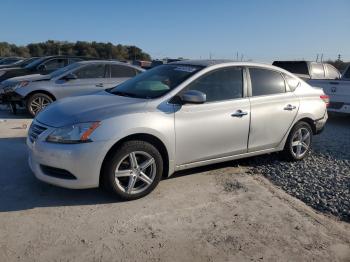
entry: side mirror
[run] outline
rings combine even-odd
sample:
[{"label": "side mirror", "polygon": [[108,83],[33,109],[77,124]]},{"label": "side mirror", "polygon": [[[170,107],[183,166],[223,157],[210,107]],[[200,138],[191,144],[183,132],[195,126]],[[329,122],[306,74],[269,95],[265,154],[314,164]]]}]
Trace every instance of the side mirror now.
[{"label": "side mirror", "polygon": [[185,92],[181,95],[181,100],[183,103],[200,104],[205,103],[206,101],[206,94],[202,92],[195,90],[189,90]]},{"label": "side mirror", "polygon": [[77,78],[77,76],[75,74],[72,73],[68,74],[62,78],[67,81],[72,80],[78,79]]}]

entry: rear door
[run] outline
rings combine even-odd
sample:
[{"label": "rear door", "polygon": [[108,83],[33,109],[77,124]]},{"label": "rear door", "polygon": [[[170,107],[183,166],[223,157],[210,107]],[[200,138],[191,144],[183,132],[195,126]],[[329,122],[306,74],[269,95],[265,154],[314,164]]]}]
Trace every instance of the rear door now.
[{"label": "rear door", "polygon": [[287,88],[284,77],[280,72],[268,69],[256,67],[250,67],[249,71],[251,94],[250,100],[251,108],[251,119],[250,132],[248,146],[248,151],[251,152],[274,148],[278,146],[286,134],[293,122],[297,114],[299,106],[299,99],[291,92]]},{"label": "rear door", "polygon": [[87,65],[74,71],[73,74],[78,78],[76,79],[64,80],[64,78],[56,81],[56,85],[55,92],[57,98],[60,98],[70,96],[84,95],[93,93],[107,89],[105,88],[106,84],[108,80],[106,73],[106,65],[99,63],[95,64]]},{"label": "rear door", "polygon": [[[176,165],[180,165],[217,158],[224,157],[247,152],[247,142],[249,130],[250,109],[249,98],[245,97],[243,75],[243,69],[238,67],[230,67],[215,70],[208,73],[192,82],[185,90],[197,90],[206,94],[207,100],[204,104],[186,104],[179,107],[175,114],[176,152]],[[242,115],[237,114],[241,112]]]}]

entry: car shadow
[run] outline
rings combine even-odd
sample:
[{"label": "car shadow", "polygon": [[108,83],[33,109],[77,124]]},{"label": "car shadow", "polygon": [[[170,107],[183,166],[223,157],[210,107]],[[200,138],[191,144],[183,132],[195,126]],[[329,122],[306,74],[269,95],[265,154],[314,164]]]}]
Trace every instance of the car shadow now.
[{"label": "car shadow", "polygon": [[[0,212],[17,211],[42,207],[68,206],[91,205],[97,204],[116,203],[121,201],[116,197],[100,189],[86,189],[78,190],[66,189],[54,186],[41,182],[34,177],[27,163],[27,150],[24,137],[17,138],[0,138]],[[177,172],[168,179],[175,179],[183,176],[200,174],[206,172],[223,168],[236,167],[241,166],[246,167],[269,164],[275,161],[282,161],[278,153],[273,154],[232,161],[195,168]],[[350,132],[345,130],[350,130],[350,117],[342,115],[338,116],[331,116],[326,128],[325,134],[335,128],[341,128],[346,132]],[[327,143],[328,139],[327,137],[323,140]]]},{"label": "car shadow", "polygon": [[27,163],[27,151],[25,143],[25,138],[0,138],[0,212],[17,211],[41,207],[64,206],[89,205],[96,204],[115,203],[120,201],[110,194],[99,189],[93,189],[71,190],[53,186],[42,182],[36,179],[30,169]]},{"label": "car shadow", "polygon": [[25,109],[18,109],[16,113],[17,114],[13,114],[10,109],[2,107],[0,110],[0,120],[5,119],[32,119],[32,118],[29,114]]}]

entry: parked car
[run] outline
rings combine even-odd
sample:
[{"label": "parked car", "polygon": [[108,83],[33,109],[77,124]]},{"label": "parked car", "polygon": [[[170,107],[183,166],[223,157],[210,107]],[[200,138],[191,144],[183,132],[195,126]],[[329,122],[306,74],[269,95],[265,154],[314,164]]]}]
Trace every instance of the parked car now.
[{"label": "parked car", "polygon": [[23,61],[23,58],[17,57],[7,57],[0,60],[0,66],[4,66],[13,64],[20,61]]},{"label": "parked car", "polygon": [[137,75],[145,70],[138,67],[119,62],[111,61],[101,61],[86,61],[78,62],[57,70],[50,74],[46,75],[42,75],[38,74],[12,78],[4,81],[3,84],[5,86],[2,97],[3,103],[11,103],[14,113],[16,105],[25,106],[29,113],[34,116],[40,111],[55,100],[70,96],[83,95],[92,93],[113,87],[122,82]]},{"label": "parked car", "polygon": [[23,68],[10,68],[0,69],[0,82],[10,78],[32,74],[48,74],[58,69],[66,66],[75,62],[86,60],[93,60],[93,58],[88,57],[66,56],[46,56],[48,57],[43,57],[34,61]]},{"label": "parked car", "polygon": [[142,68],[147,69],[151,68],[151,62],[149,61],[138,60],[134,60],[132,63],[133,65],[138,66]]},{"label": "parked car", "polygon": [[333,66],[329,64],[325,63],[305,61],[273,61],[273,65],[284,69],[290,72],[307,81],[311,79],[339,79],[341,75],[339,71]]},{"label": "parked car", "polygon": [[103,185],[124,199],[135,199],[150,193],[157,185],[163,175],[168,176],[179,170],[273,152],[282,151],[285,157],[292,160],[302,160],[309,152],[313,136],[321,132],[327,120],[326,97],[321,89],[314,88],[285,70],[272,66],[254,63],[219,61],[184,61],[155,67],[109,90],[81,97],[71,97],[55,102],[37,115],[29,130],[27,141],[29,152],[29,164],[36,177],[45,182],[68,188],[91,188]]},{"label": "parked car", "polygon": [[329,112],[345,113],[350,114],[350,66],[348,66],[342,75],[340,79],[328,80],[309,80],[308,83],[313,86],[322,88],[324,92],[328,95],[330,99],[330,103],[328,109]]},{"label": "parked car", "polygon": [[0,65],[0,69],[7,68],[24,68],[24,67],[38,59],[40,58],[38,57],[32,57],[30,58],[25,59],[21,60],[16,61],[18,62],[11,63],[13,64]]},{"label": "parked car", "polygon": [[161,60],[153,60],[150,67],[153,68],[160,65],[163,65],[165,63]]}]

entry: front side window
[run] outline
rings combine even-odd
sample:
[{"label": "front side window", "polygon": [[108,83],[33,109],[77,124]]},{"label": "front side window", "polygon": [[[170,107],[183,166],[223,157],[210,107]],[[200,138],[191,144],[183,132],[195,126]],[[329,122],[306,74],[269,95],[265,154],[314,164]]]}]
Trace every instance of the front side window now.
[{"label": "front side window", "polygon": [[331,65],[327,64],[325,65],[327,69],[327,79],[338,79],[340,78],[340,74],[338,70]]},{"label": "front side window", "polygon": [[195,90],[200,91],[206,94],[206,101],[209,102],[221,101],[239,98],[243,98],[243,69],[238,67],[232,67],[220,69],[210,72],[191,83],[185,90]]},{"label": "front side window", "polygon": [[325,73],[324,69],[323,64],[319,63],[311,63],[311,78],[314,79],[324,79],[325,77]]},{"label": "front side window", "polygon": [[64,67],[66,64],[66,59],[52,59],[54,60],[50,60],[43,64],[44,67],[43,68],[47,71],[56,70],[56,69]]},{"label": "front side window", "polygon": [[136,74],[136,70],[133,68],[128,66],[120,65],[111,65],[111,78],[121,78],[134,77]]},{"label": "front side window", "polygon": [[73,73],[77,76],[78,79],[83,79],[100,78],[104,78],[105,76],[105,65],[103,64],[97,64],[95,65],[90,65],[86,66],[81,69],[79,69]]},{"label": "front side window", "polygon": [[251,81],[252,89],[252,96],[270,95],[274,94],[285,93],[286,89],[285,88],[285,84],[284,80],[282,76],[279,72],[261,68],[249,68],[250,77]]},{"label": "front side window", "polygon": [[204,67],[192,65],[169,64],[159,66],[142,73],[131,79],[119,85],[114,88],[109,90],[109,92],[116,95],[133,97],[140,98],[150,99],[160,97],[171,91],[183,82],[196,73]]}]

